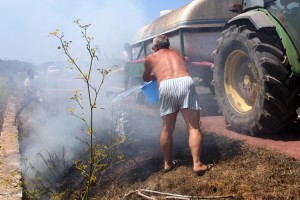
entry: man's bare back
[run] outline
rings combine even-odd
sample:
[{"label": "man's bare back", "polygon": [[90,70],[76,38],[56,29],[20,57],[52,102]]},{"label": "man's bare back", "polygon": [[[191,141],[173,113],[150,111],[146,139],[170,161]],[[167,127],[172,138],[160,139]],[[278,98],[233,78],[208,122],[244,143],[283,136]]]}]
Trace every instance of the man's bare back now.
[{"label": "man's bare back", "polygon": [[158,84],[162,81],[168,79],[176,78],[186,76],[190,76],[187,69],[186,64],[183,58],[180,54],[180,53],[174,50],[170,49],[160,49],[160,50],[147,56],[144,65],[144,72],[142,77],[144,81],[148,82],[149,81],[153,80],[155,78],[150,74],[153,72],[158,82]]}]

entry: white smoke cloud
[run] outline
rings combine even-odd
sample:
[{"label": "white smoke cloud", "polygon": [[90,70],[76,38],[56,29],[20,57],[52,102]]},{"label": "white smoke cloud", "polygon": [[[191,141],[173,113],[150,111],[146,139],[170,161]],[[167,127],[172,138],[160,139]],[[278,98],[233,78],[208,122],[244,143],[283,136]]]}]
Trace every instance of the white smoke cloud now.
[{"label": "white smoke cloud", "polygon": [[[73,57],[78,58],[81,62],[81,67],[88,68],[88,55],[83,38],[77,25],[73,24],[73,20],[81,19],[82,24],[92,24],[88,30],[88,34],[94,37],[93,45],[96,46],[110,58],[121,58],[124,42],[132,42],[136,32],[145,23],[144,11],[139,0],[130,0],[88,1],[82,5],[81,1],[37,0],[30,1],[18,1],[17,7],[12,7],[7,3],[3,3],[3,8],[11,9],[18,13],[22,13],[17,19],[15,24],[11,24],[3,19],[0,19],[6,29],[18,29],[19,33],[3,31],[3,37],[8,38],[6,43],[2,46],[14,46],[4,51],[9,55],[14,55],[19,59],[38,63],[46,61],[56,61],[67,60],[66,56],[56,48],[60,44],[56,38],[48,38],[49,33],[56,29],[60,29],[65,35],[65,40],[73,40],[70,50]],[[26,139],[23,150],[23,156],[27,158],[27,163],[34,164],[37,159],[37,154],[44,149],[52,155],[54,154],[61,155],[62,148],[66,152],[64,158],[69,165],[78,154],[84,145],[78,138],[88,139],[87,135],[81,130],[85,128],[82,122],[67,112],[68,108],[74,107],[78,110],[74,103],[69,100],[73,93],[68,90],[65,92],[57,92],[66,89],[82,88],[83,98],[87,95],[85,86],[74,79],[76,74],[67,74],[68,84],[59,82],[54,89],[45,96],[45,100],[52,106],[46,109],[41,106],[34,116],[27,122],[31,127],[29,138]],[[111,99],[106,97],[106,92],[111,90],[112,87],[122,89],[123,88],[123,77],[122,70],[118,70],[107,77],[99,98],[94,122],[97,130],[102,131],[114,131],[109,121],[113,118],[111,108]],[[135,119],[134,123],[145,126],[150,125],[148,121],[140,117]],[[96,75],[93,70],[93,83],[99,82],[101,77]],[[110,59],[109,63],[105,63],[105,68],[117,63],[111,62],[114,59]],[[148,130],[140,134],[151,135],[153,130]],[[41,173],[48,169],[43,167],[38,169]],[[32,171],[27,171],[27,176],[36,174]],[[31,10],[25,11],[22,8],[28,7],[28,3]],[[8,17],[17,17],[12,12]],[[158,115],[155,121],[161,121]],[[87,109],[89,104],[83,105]],[[5,52],[1,54],[5,57]],[[100,60],[100,65],[104,64]]]}]

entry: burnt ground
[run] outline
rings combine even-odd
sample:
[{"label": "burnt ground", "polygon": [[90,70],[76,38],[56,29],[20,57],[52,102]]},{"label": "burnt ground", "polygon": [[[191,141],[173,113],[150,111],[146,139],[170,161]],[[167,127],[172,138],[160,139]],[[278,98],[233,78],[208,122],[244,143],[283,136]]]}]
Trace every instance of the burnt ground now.
[{"label": "burnt ground", "polygon": [[[179,166],[169,173],[162,173],[162,155],[159,148],[159,139],[161,123],[156,106],[137,104],[133,98],[128,98],[126,101],[131,129],[126,141],[119,146],[119,151],[124,157],[123,161],[116,164],[106,173],[97,177],[97,184],[92,187],[91,197],[98,199],[143,199],[137,190],[148,196],[158,196],[162,199],[166,199],[167,193],[171,196],[175,194],[199,197],[205,196],[238,199],[300,199],[300,161],[294,157],[276,150],[277,148],[282,149],[292,146],[290,142],[300,142],[297,138],[293,140],[285,139],[285,147],[271,141],[279,141],[283,139],[261,138],[255,138],[239,134],[229,130],[225,126],[221,116],[213,109],[214,114],[208,117],[210,110],[203,106],[202,129],[204,136],[202,159],[203,163],[214,163],[214,168],[199,178],[192,170],[192,163],[187,141],[187,131],[180,115],[174,134],[174,159],[179,160]],[[84,188],[80,184],[82,180],[78,172],[70,170],[61,191],[66,190],[68,195],[63,199],[74,199],[78,198],[77,194]],[[268,148],[270,143],[276,148]],[[252,144],[246,140],[253,140]],[[156,192],[163,192],[162,196]],[[27,127],[25,122],[22,127]],[[71,177],[72,182],[68,181]],[[151,190],[149,192],[143,190]],[[31,134],[25,131],[26,134]]]},{"label": "burnt ground", "polygon": [[[162,157],[158,154],[153,154],[153,152],[145,152],[143,156],[125,157],[126,159],[122,165],[116,166],[115,170],[108,176],[103,178],[110,179],[105,182],[106,187],[100,187],[93,197],[103,197],[100,199],[119,199],[123,198],[128,194],[126,199],[139,199],[138,193],[131,193],[134,191],[143,189],[173,194],[203,197],[203,196],[214,197],[218,196],[227,197],[234,199],[299,199],[299,161],[262,149],[253,149],[241,142],[221,137],[215,137],[209,134],[205,134],[205,137],[202,160],[206,163],[214,163],[214,168],[199,178],[191,171],[192,166],[191,159],[187,146],[182,146],[174,151],[174,158],[180,161],[180,165],[174,170],[165,174],[161,172],[162,164]],[[148,196],[160,196],[149,193]],[[167,195],[161,195],[164,200]]]},{"label": "burnt ground", "polygon": [[[191,199],[209,198],[220,199],[300,199],[300,160],[273,150],[249,143],[242,139],[235,138],[222,134],[222,129],[213,129],[216,123],[219,128],[223,125],[215,118],[220,118],[220,116],[208,117],[203,117],[203,127],[202,131],[204,136],[202,159],[203,163],[213,163],[214,167],[202,176],[197,176],[192,170],[192,163],[187,141],[187,131],[180,115],[174,134],[174,145],[173,158],[179,161],[179,166],[167,174],[162,172],[163,159],[159,147],[159,137],[161,126],[160,118],[155,116],[159,113],[157,107],[153,106],[138,105],[134,103],[134,107],[130,107],[130,103],[127,102],[128,109],[131,117],[130,121],[135,122],[131,124],[132,134],[128,135],[127,141],[119,146],[119,150],[124,156],[123,161],[115,165],[105,175],[99,175],[97,183],[92,190],[91,196],[96,199],[150,199],[150,197],[160,199],[176,199],[187,199],[186,195]],[[65,199],[76,198],[74,190],[72,195]],[[268,138],[264,144],[269,143]]]}]

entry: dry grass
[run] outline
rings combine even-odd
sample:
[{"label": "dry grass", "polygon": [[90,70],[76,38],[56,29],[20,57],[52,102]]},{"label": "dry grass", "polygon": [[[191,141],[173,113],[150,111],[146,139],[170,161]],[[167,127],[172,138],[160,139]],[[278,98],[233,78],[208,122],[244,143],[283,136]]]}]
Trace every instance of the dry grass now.
[{"label": "dry grass", "polygon": [[[140,199],[144,199],[134,191],[143,189],[181,195],[185,195],[197,197],[210,196],[208,197],[225,196],[230,196],[231,199],[244,199],[248,200],[257,199],[300,199],[300,161],[268,150],[249,147],[245,143],[212,133],[204,133],[204,140],[202,156],[203,163],[214,163],[215,165],[212,170],[200,177],[193,172],[190,152],[188,146],[186,130],[182,124],[178,123],[174,133],[174,159],[180,160],[180,166],[168,173],[161,173],[163,159],[159,146],[159,137],[161,126],[160,118],[156,118],[152,116],[144,117],[141,121],[141,116],[137,113],[132,113],[129,120],[131,123],[132,130],[126,130],[133,133],[128,138],[127,142],[118,147],[124,156],[123,162],[118,163],[105,174],[97,177],[98,184],[93,186],[90,193],[91,199],[126,199],[131,200]],[[82,180],[77,172],[73,171],[68,175],[68,179],[65,183],[61,191],[66,191],[67,194],[65,199],[78,199],[79,191],[84,188],[81,184]],[[166,199],[166,195],[150,194],[146,195],[152,195],[159,199]]]},{"label": "dry grass", "polygon": [[[188,147],[186,134],[181,133],[186,131],[182,127],[177,127],[174,137],[174,159],[178,159],[181,163],[179,167],[170,172],[165,174],[161,172],[162,166],[162,156],[159,149],[159,134],[153,132],[144,136],[137,134],[132,135],[130,142],[121,146],[120,149],[125,154],[125,160],[110,171],[110,173],[102,177],[99,186],[95,186],[93,196],[97,199],[143,199],[136,192],[130,193],[135,190],[144,189],[175,194],[200,197],[207,196],[232,196],[232,199],[300,199],[300,161],[263,149],[252,148],[242,142],[234,140],[212,133],[204,133],[203,155],[202,159],[204,163],[215,163],[214,168],[199,178],[192,170],[191,158]],[[145,131],[140,123],[140,127],[136,127],[136,132]],[[164,200],[166,195],[157,195],[151,194]],[[153,127],[150,131],[157,131]],[[123,197],[128,194],[126,198]]]}]

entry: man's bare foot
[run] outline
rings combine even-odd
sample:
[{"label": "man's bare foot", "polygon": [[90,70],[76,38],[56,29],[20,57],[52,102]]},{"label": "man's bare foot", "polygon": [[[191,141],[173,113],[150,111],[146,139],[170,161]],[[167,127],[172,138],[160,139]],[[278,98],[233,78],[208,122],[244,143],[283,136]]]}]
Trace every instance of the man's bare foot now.
[{"label": "man's bare foot", "polygon": [[175,168],[178,167],[178,161],[174,161],[176,160],[172,161],[172,164],[168,166],[165,166],[163,170],[164,173],[171,171]]},{"label": "man's bare foot", "polygon": [[197,173],[198,176],[202,176],[203,175],[208,171],[211,169],[212,169],[213,165],[214,164],[209,164],[205,165],[203,164],[201,165],[196,168],[194,166],[194,172]]}]

